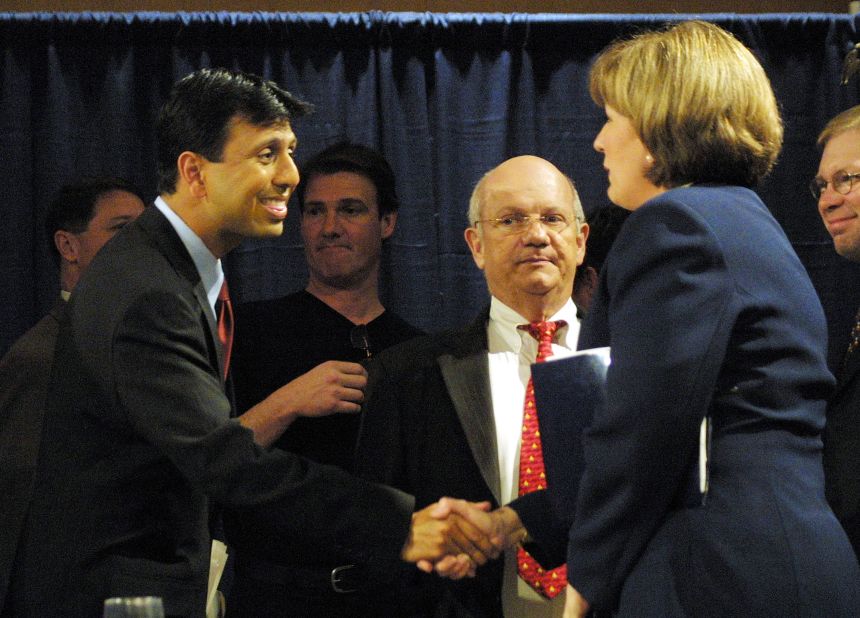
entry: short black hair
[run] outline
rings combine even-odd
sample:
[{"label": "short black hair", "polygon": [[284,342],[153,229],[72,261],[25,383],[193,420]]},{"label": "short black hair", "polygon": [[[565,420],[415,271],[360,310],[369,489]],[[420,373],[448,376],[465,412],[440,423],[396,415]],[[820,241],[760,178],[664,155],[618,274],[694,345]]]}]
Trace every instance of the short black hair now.
[{"label": "short black hair", "polygon": [[86,230],[95,213],[95,205],[102,196],[113,191],[123,191],[137,196],[145,205],[146,201],[137,187],[124,179],[113,177],[85,177],[76,181],[63,185],[48,206],[44,221],[44,230],[50,253],[55,264],[59,265],[61,256],[54,242],[54,236],[57,231],[62,230],[78,234]]},{"label": "short black hair", "polygon": [[328,147],[310,158],[300,169],[302,180],[297,190],[299,208],[303,213],[305,198],[305,189],[313,177],[341,172],[351,172],[366,178],[376,187],[379,217],[398,211],[399,205],[395,188],[395,177],[391,167],[385,158],[376,150],[367,146],[344,141]]},{"label": "short black hair", "polygon": [[577,269],[574,282],[575,289],[580,285],[587,267],[592,267],[598,274],[623,224],[631,212],[616,205],[606,205],[593,212],[587,219],[589,226],[589,234],[586,241],[585,255],[582,263]]},{"label": "short black hair", "polygon": [[312,110],[312,106],[283,89],[274,82],[249,73],[221,68],[206,68],[191,73],[175,84],[159,115],[156,128],[158,144],[157,170],[159,194],[175,193],[178,175],[177,160],[182,151],[192,151],[212,161],[220,161],[223,149],[229,134],[231,120],[237,116],[256,126],[268,126],[301,117]]}]

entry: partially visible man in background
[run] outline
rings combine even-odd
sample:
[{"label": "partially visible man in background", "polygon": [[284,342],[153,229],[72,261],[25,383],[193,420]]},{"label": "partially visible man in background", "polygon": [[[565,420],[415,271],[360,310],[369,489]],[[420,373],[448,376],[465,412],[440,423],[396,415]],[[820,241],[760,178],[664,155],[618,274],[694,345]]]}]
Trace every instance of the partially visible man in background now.
[{"label": "partially visible man in background", "polygon": [[59,324],[65,310],[66,303],[78,280],[96,254],[109,239],[144,210],[144,201],[137,189],[124,180],[111,178],[88,178],[62,187],[48,207],[44,227],[49,252],[59,268],[60,294],[49,313],[17,340],[0,362],[0,497],[0,587],[0,614],[4,607],[9,578],[26,512],[30,502],[46,397]]},{"label": "partially visible man in background", "polygon": [[[243,304],[236,309],[236,336],[233,360],[233,376],[239,410],[247,408],[324,361],[364,361],[385,348],[421,333],[383,305],[379,297],[379,270],[383,244],[394,232],[398,211],[394,172],[380,153],[368,147],[342,141],[315,155],[302,167],[302,182],[297,189],[302,238],[310,278],[305,289],[280,298]],[[236,565],[229,603],[231,614],[241,616],[296,615],[330,616],[373,615],[374,599],[356,592],[366,578],[360,567],[342,565],[331,548],[317,546],[308,552],[294,551],[287,555],[272,551],[272,543],[257,519],[266,515],[251,511],[241,516],[227,516],[227,531]],[[292,423],[272,446],[351,471],[361,415],[333,415],[301,418]]]},{"label": "partially visible man in background", "polygon": [[[837,372],[837,388],[829,402],[824,437],[825,488],[828,502],[848,535],[856,554],[860,555],[860,349],[860,311],[858,311],[844,358]],[[819,213],[827,230],[832,237],[836,252],[850,261],[860,262],[860,106],[855,106],[833,118],[824,128],[818,141],[823,150],[817,174],[810,185],[813,195],[818,201]]]},{"label": "partially visible man in background", "polygon": [[581,315],[585,315],[591,303],[593,294],[598,284],[600,271],[608,253],[630,211],[615,205],[609,204],[594,211],[587,219],[589,230],[583,262],[577,269],[574,284],[573,299]]}]

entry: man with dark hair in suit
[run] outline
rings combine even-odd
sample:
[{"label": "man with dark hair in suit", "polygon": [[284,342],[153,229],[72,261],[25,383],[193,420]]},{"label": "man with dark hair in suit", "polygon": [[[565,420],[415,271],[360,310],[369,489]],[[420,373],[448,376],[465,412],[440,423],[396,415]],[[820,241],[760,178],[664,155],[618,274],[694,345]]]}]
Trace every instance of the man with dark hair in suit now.
[{"label": "man with dark hair in suit", "polygon": [[[391,484],[415,495],[418,504],[430,504],[446,495],[506,506],[493,513],[505,519],[505,547],[513,546],[503,559],[479,568],[476,578],[453,583],[416,574],[417,582],[405,582],[412,595],[422,599],[422,616],[525,617],[560,616],[564,606],[564,574],[557,572],[538,572],[540,582],[524,571],[541,568],[526,558],[527,569],[521,570],[516,541],[523,541],[532,555],[548,567],[562,563],[567,530],[546,516],[551,510],[537,470],[532,469],[528,460],[539,443],[526,428],[535,415],[527,413],[530,369],[543,345],[529,331],[529,326],[554,326],[554,336],[546,344],[556,356],[575,351],[580,325],[571,297],[575,272],[583,257],[588,229],[574,184],[549,162],[534,156],[513,157],[487,173],[476,185],[470,201],[465,238],[477,266],[484,271],[491,297],[490,304],[474,322],[460,330],[418,338],[382,352],[372,363],[367,405],[356,456],[357,470],[368,478]],[[532,472],[534,483],[526,486]]]},{"label": "man with dark hair in suit", "polygon": [[144,201],[137,189],[124,180],[113,178],[87,178],[63,186],[48,206],[44,226],[48,249],[59,269],[60,295],[48,314],[16,341],[0,362],[0,496],[0,519],[3,523],[0,533],[0,614],[2,614],[10,575],[26,513],[30,500],[47,393],[57,335],[67,301],[78,280],[94,256],[117,232],[143,212]]},{"label": "man with dark hair in suit", "polygon": [[[858,311],[844,358],[837,372],[837,388],[829,402],[824,437],[825,486],[827,499],[848,535],[856,554],[860,555],[860,350],[860,311]],[[852,261],[860,262],[860,145],[860,106],[855,106],[834,117],[825,127],[817,142],[823,149],[817,175],[811,184],[811,191],[818,201],[818,210],[825,226],[832,237],[836,253]]]},{"label": "man with dark hair in suit", "polygon": [[[386,572],[391,564],[467,553],[480,562],[495,549],[473,528],[456,526],[457,517],[434,507],[413,513],[413,498],[394,489],[366,483],[333,468],[321,466],[286,452],[266,449],[297,416],[358,411],[366,378],[362,365],[332,361],[299,377],[235,418],[226,392],[231,338],[220,258],[246,238],[280,235],[290,194],[300,179],[292,157],[297,143],[290,121],[306,112],[307,106],[273,82],[239,71],[200,69],[175,84],[157,123],[159,199],[96,257],[78,285],[60,329],[31,508],[12,594],[17,616],[98,616],[105,598],[117,596],[161,596],[167,616],[202,616],[205,610],[210,553],[210,502],[237,511],[260,508],[269,514],[263,524],[274,549],[287,555],[301,544],[337,547],[344,564],[355,563]],[[214,311],[220,294],[222,311]]]},{"label": "man with dark hair in suit", "polygon": [[[303,179],[297,192],[309,279],[305,289],[283,297],[243,304],[236,309],[236,339],[232,368],[238,406],[242,410],[326,360],[363,361],[386,348],[421,333],[382,305],[377,290],[383,242],[394,233],[398,207],[393,170],[380,153],[366,146],[341,141],[313,156],[302,168]],[[270,540],[257,521],[258,513],[250,512],[241,517],[226,517],[227,531],[236,565],[229,603],[232,612],[243,616],[306,615],[339,617],[374,614],[379,591],[359,595],[357,589],[364,587],[359,567],[337,563],[337,556],[318,546],[306,553],[296,551],[284,556],[270,551]],[[350,471],[361,415],[333,415],[297,419],[272,446]],[[292,327],[272,329],[286,320]]]}]

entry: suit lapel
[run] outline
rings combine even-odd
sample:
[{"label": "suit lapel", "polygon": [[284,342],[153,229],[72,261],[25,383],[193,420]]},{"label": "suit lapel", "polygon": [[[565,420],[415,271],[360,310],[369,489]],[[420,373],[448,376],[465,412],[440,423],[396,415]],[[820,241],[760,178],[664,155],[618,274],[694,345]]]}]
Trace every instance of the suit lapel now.
[{"label": "suit lapel", "polygon": [[157,207],[151,205],[135,222],[143,228],[172,266],[181,276],[187,280],[205,318],[208,329],[209,349],[215,351],[216,358],[211,359],[223,382],[226,376],[221,375],[224,352],[220,341],[216,335],[217,331],[216,319],[196,267],[185,246],[170,223]]},{"label": "suit lapel", "polygon": [[445,383],[475,460],[487,485],[498,503],[502,503],[495,426],[489,380],[489,368],[487,354],[486,327],[487,316],[486,312],[468,328],[458,334],[454,345],[455,351],[439,356],[438,362]]}]

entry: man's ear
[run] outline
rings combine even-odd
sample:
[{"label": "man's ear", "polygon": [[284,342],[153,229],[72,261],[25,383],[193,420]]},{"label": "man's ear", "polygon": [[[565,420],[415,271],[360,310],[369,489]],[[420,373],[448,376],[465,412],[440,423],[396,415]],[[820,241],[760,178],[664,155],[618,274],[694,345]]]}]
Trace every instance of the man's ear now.
[{"label": "man's ear", "polygon": [[470,226],[465,229],[464,234],[465,240],[471,251],[473,259],[478,267],[483,270],[484,264],[484,258],[482,250],[482,241],[480,233],[476,227]]},{"label": "man's ear", "polygon": [[394,233],[397,217],[397,212],[390,212],[380,217],[380,230],[382,239],[387,239]]},{"label": "man's ear", "polygon": [[201,198],[206,196],[206,189],[202,169],[205,163],[205,159],[196,153],[189,151],[184,151],[179,156],[177,160],[177,166],[180,179],[189,189],[189,191],[194,197]]},{"label": "man's ear", "polygon": [[54,234],[53,240],[54,244],[63,260],[70,263],[77,263],[80,251],[80,243],[76,234],[65,230],[57,230]]}]

